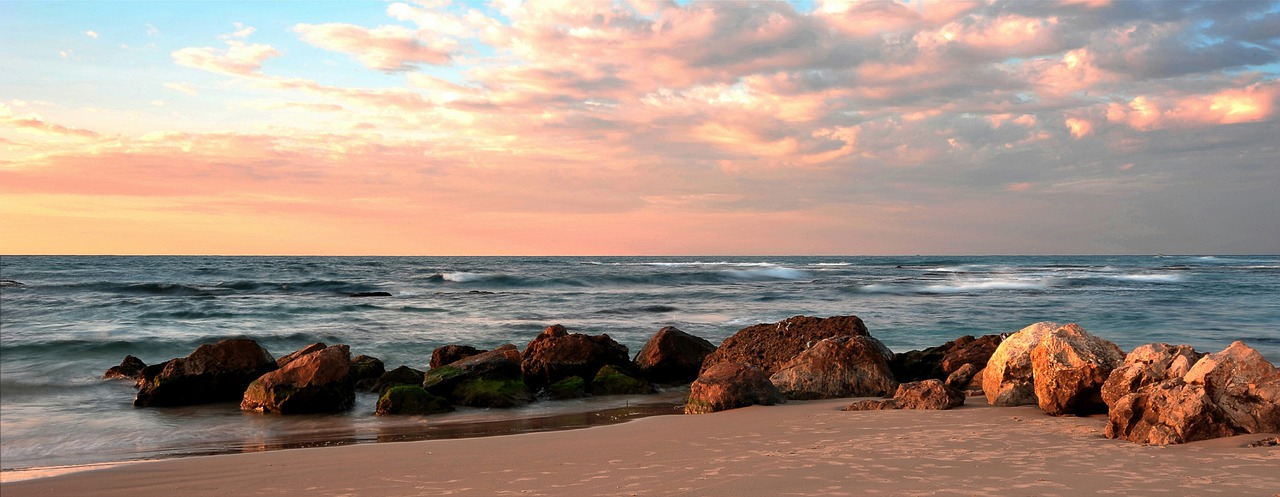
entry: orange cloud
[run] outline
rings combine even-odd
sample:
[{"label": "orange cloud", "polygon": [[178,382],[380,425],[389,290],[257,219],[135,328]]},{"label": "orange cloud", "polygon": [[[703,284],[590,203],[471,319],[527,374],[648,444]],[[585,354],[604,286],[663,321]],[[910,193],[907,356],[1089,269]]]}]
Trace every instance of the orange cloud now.
[{"label": "orange cloud", "polygon": [[441,65],[449,63],[452,57],[451,52],[456,43],[446,39],[438,39],[428,45],[418,38],[414,31],[404,27],[391,25],[368,29],[356,25],[337,23],[317,24],[299,24],[294,29],[301,39],[318,47],[353,55],[367,68],[384,71],[404,71],[413,69],[419,63]]},{"label": "orange cloud", "polygon": [[1075,118],[1067,118],[1065,124],[1069,130],[1072,137],[1078,140],[1092,133],[1093,129],[1093,126],[1091,122],[1085,119]]},{"label": "orange cloud", "polygon": [[1165,97],[1151,96],[1138,96],[1125,103],[1110,103],[1107,108],[1107,118],[1110,122],[1123,123],[1135,129],[1146,130],[1262,121],[1272,117],[1280,92],[1280,83],[1271,82],[1254,84],[1243,88],[1229,88],[1213,94]]}]

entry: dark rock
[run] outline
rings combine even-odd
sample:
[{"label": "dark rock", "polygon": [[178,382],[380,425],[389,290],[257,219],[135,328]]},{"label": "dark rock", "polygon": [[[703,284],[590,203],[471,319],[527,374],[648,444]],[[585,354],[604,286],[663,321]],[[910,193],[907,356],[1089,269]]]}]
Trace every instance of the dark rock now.
[{"label": "dark rock", "polygon": [[[945,382],[946,386],[959,390],[969,390],[974,383],[974,379],[981,371],[980,367],[971,363],[966,363],[948,376]],[[977,385],[980,390],[981,381],[977,381]]]},{"label": "dark rock", "polygon": [[476,407],[512,407],[525,404],[534,400],[528,388],[521,379],[520,366],[520,354],[514,345],[506,344],[496,349],[429,370],[425,375],[422,386],[430,393],[444,397],[454,404]]},{"label": "dark rock", "polygon": [[464,345],[447,345],[434,349],[428,367],[435,368],[442,366],[485,352],[484,350],[477,349],[473,347]]},{"label": "dark rock", "polygon": [[754,325],[740,330],[726,340],[704,360],[701,372],[705,373],[713,366],[721,363],[730,362],[752,365],[762,370],[766,377],[773,375],[784,364],[813,344],[823,339],[838,336],[868,336],[867,328],[858,316],[837,316],[826,318],[796,316],[776,323]]},{"label": "dark rock", "polygon": [[179,358],[144,368],[139,377],[139,390],[134,402],[134,406],[175,406],[240,400],[249,383],[268,372],[278,369],[275,360],[269,352],[250,339],[226,339],[213,344],[202,345],[185,358]]},{"label": "dark rock", "polygon": [[291,353],[281,357],[276,360],[277,367],[283,367],[299,357],[327,348],[326,344],[322,342],[317,342],[306,346]]},{"label": "dark rock", "polygon": [[894,399],[866,399],[853,402],[841,410],[845,411],[859,411],[882,410],[893,410],[899,408]]},{"label": "dark rock", "polygon": [[897,384],[887,364],[894,354],[878,340],[869,336],[838,336],[821,340],[780,367],[769,379],[789,399],[805,400],[829,398],[876,396],[887,395],[897,388]]},{"label": "dark rock", "polygon": [[984,367],[992,354],[999,345],[1002,337],[993,334],[976,338],[966,335],[939,346],[896,354],[890,365],[894,375],[900,382],[909,382],[930,379],[944,380],[952,373],[965,364],[974,364],[980,369]]},{"label": "dark rock", "polygon": [[769,380],[762,370],[751,365],[733,362],[720,362],[704,370],[690,386],[690,393],[685,409],[685,414],[698,414],[709,413],[753,405],[772,405],[786,402],[786,398]]},{"label": "dark rock", "polygon": [[447,400],[433,395],[417,385],[396,385],[390,387],[380,395],[376,408],[375,415],[428,415],[454,411],[453,406],[449,404]]},{"label": "dark rock", "polygon": [[1268,437],[1248,444],[1247,447],[1253,448],[1264,447],[1273,447],[1280,446],[1280,437]]},{"label": "dark rock", "polygon": [[383,291],[375,291],[371,292],[361,292],[350,294],[350,297],[356,298],[373,297],[389,297],[393,296],[391,293]]},{"label": "dark rock", "polygon": [[631,375],[614,365],[606,365],[601,368],[591,382],[590,389],[592,395],[620,395],[651,394],[657,392],[649,382]]},{"label": "dark rock", "polygon": [[538,393],[538,397],[553,400],[567,400],[585,397],[587,395],[586,388],[586,381],[580,377],[573,376],[561,380],[545,387]]},{"label": "dark rock", "polygon": [[717,348],[708,341],[682,331],[674,327],[669,326],[661,329],[642,347],[635,357],[634,362],[641,376],[654,383],[679,384],[692,382],[697,377],[705,358]]},{"label": "dark rock", "polygon": [[351,356],[347,345],[334,345],[318,351],[299,357],[282,368],[263,375],[251,383],[245,391],[240,406],[242,410],[284,414],[323,412],[337,412],[349,409],[354,405],[355,393],[350,377]]},{"label": "dark rock", "polygon": [[386,372],[384,364],[381,360],[374,357],[361,354],[352,358],[349,370],[349,381],[363,390],[367,390],[371,388],[381,376]]},{"label": "dark rock", "polygon": [[563,326],[555,325],[548,328],[528,344],[521,355],[522,359],[520,365],[526,383],[532,388],[540,388],[571,376],[578,376],[588,380],[594,378],[599,369],[606,365],[613,365],[625,368],[630,367],[630,360],[627,348],[606,335],[589,336],[582,334],[569,334]]},{"label": "dark rock", "polygon": [[124,379],[136,381],[141,373],[147,366],[143,361],[131,355],[127,355],[119,365],[111,367],[105,371],[102,377],[104,379]]},{"label": "dark rock", "polygon": [[900,384],[894,396],[895,405],[901,409],[944,410],[955,408],[964,404],[965,394],[959,390],[948,387],[941,381],[936,379],[929,379],[920,381]]},{"label": "dark rock", "polygon": [[447,398],[456,404],[474,407],[491,408],[507,408],[521,406],[533,401],[534,397],[525,383],[516,379],[471,378],[461,382],[452,390]]},{"label": "dark rock", "polygon": [[1073,324],[1055,329],[1045,335],[1032,351],[1033,384],[1039,407],[1045,412],[1052,415],[1086,415],[1106,412],[1107,408],[1101,397],[1101,388],[1111,372],[1123,363],[1125,355],[1114,343],[1090,334]]},{"label": "dark rock", "polygon": [[387,388],[397,385],[409,385],[422,386],[424,379],[424,372],[402,365],[392,370],[385,372],[370,386],[369,390],[375,392],[384,393]]}]

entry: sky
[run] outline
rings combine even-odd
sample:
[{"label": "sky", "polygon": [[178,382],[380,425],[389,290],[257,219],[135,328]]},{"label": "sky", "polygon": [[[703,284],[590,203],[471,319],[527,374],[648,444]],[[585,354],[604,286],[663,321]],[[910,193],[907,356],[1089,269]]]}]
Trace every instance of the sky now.
[{"label": "sky", "polygon": [[845,1],[763,2],[617,0],[341,2],[270,1],[100,2],[3,0],[0,8],[0,254],[559,255],[1195,254],[1280,254],[1280,3],[1257,1]]}]

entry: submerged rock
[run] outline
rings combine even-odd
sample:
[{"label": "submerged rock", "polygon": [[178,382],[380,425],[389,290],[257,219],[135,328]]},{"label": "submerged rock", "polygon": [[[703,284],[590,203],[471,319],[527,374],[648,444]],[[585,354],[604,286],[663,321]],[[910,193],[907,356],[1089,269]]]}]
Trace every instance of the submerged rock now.
[{"label": "submerged rock", "polygon": [[242,410],[286,414],[323,412],[337,412],[349,409],[354,405],[355,391],[349,375],[351,359],[348,345],[335,345],[297,358],[282,368],[263,375],[251,383],[244,392],[240,406]]},{"label": "submerged rock", "polygon": [[894,354],[878,340],[869,336],[838,336],[821,340],[780,367],[769,379],[787,398],[800,400],[887,395],[897,389],[897,384],[887,364]]},{"label": "submerged rock", "polygon": [[105,371],[102,377],[104,379],[124,379],[136,381],[141,373],[147,366],[143,361],[131,355],[127,355],[119,365],[111,367]]},{"label": "submerged rock", "polygon": [[865,324],[856,316],[836,316],[825,318],[797,316],[775,323],[754,325],[740,330],[726,340],[704,360],[701,372],[704,373],[717,364],[731,362],[752,365],[762,370],[766,377],[773,375],[786,363],[813,344],[824,339],[839,336],[869,336]]},{"label": "submerged rock", "polygon": [[697,380],[690,385],[690,392],[684,414],[704,414],[753,405],[772,405],[786,402],[786,398],[769,380],[762,370],[751,365],[734,362],[720,362],[704,370]]},{"label": "submerged rock", "polygon": [[569,334],[563,326],[555,325],[547,328],[526,346],[521,355],[520,367],[526,383],[532,388],[537,389],[574,375],[586,379],[594,378],[599,370],[606,365],[613,365],[625,368],[630,366],[630,358],[626,347],[615,341],[606,334],[591,336],[583,334]]},{"label": "submerged rock", "polygon": [[277,369],[276,361],[269,352],[250,339],[226,339],[213,344],[202,345],[185,358],[176,358],[161,364],[145,367],[139,377],[139,390],[134,402],[134,406],[175,406],[239,400],[250,383],[267,372]]},{"label": "submerged rock", "polygon": [[351,358],[349,373],[349,379],[357,389],[365,390],[369,390],[386,371],[384,364],[380,359],[362,354]]},{"label": "submerged rock", "polygon": [[647,341],[637,354],[633,361],[641,376],[654,383],[680,384],[692,382],[697,377],[705,358],[717,348],[708,341],[682,331],[672,326],[663,328]]},{"label": "submerged rock", "polygon": [[381,394],[376,406],[375,415],[428,415],[455,411],[454,407],[445,399],[431,394],[418,385],[398,385],[390,387]]},{"label": "submerged rock", "polygon": [[581,398],[587,396],[586,386],[587,384],[585,380],[577,376],[573,376],[561,380],[545,387],[536,395],[540,398],[552,400],[565,400]]}]

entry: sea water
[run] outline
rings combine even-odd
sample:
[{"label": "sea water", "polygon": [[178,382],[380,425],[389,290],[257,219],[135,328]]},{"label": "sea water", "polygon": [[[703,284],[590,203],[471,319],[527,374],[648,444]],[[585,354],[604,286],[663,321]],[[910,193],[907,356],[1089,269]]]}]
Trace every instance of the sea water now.
[{"label": "sea water", "polygon": [[[717,343],[743,327],[796,316],[859,315],[876,338],[898,352],[933,346],[960,336],[1012,332],[1038,321],[1072,322],[1127,349],[1150,342],[1186,343],[1202,351],[1217,351],[1240,339],[1280,364],[1280,256],[703,257],[4,257],[0,258],[0,436],[0,462],[4,470],[306,445],[404,439],[440,431],[466,435],[485,423],[517,418],[517,429],[539,429],[544,418],[560,416],[587,423],[590,416],[627,417],[645,397],[604,398],[539,403],[518,410],[465,410],[436,417],[374,417],[372,393],[359,396],[354,410],[338,415],[274,416],[240,412],[234,403],[176,408],[133,408],[134,385],[99,377],[129,353],[151,364],[186,355],[200,345],[231,337],[253,338],[278,357],[314,342],[349,344],[353,353],[379,357],[389,369],[403,364],[425,370],[434,347],[463,343],[486,349],[510,342],[521,348],[548,325],[562,324],[572,332],[609,335],[635,352],[661,327],[674,326]],[[677,390],[658,397],[657,404],[680,402]],[[351,298],[360,292],[389,292],[391,297]]]}]

